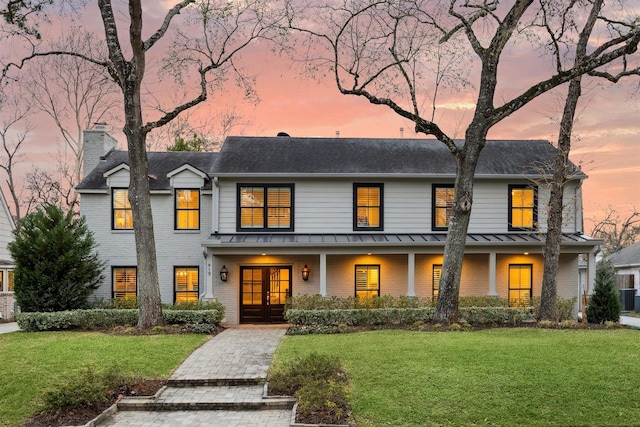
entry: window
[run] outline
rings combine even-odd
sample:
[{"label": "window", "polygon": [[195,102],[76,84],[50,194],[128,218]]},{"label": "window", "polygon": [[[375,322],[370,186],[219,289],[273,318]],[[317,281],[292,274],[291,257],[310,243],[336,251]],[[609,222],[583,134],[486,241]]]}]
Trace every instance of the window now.
[{"label": "window", "polygon": [[180,189],[175,191],[175,230],[198,230],[200,227],[199,221],[200,217],[200,194],[199,190],[189,189]]},{"label": "window", "polygon": [[438,300],[437,299],[439,295],[439,290],[440,280],[442,272],[442,265],[438,265],[434,264],[433,266],[432,281],[433,290],[432,291],[432,298],[434,302]]},{"label": "window", "polygon": [[532,264],[509,264],[509,295],[508,297],[510,306],[529,306],[532,293]]},{"label": "window", "polygon": [[509,230],[533,230],[537,229],[537,188],[525,185],[509,185]]},{"label": "window", "polygon": [[361,230],[383,230],[383,208],[382,204],[383,198],[383,184],[354,184],[354,222],[353,227],[354,231]]},{"label": "window", "polygon": [[13,270],[9,270],[7,273],[7,282],[8,286],[7,290],[10,292],[14,292],[14,287],[15,281],[14,276],[14,272]]},{"label": "window", "polygon": [[379,296],[380,286],[380,265],[355,265],[355,296],[363,298]]},{"label": "window", "polygon": [[137,296],[137,267],[113,267],[113,299],[124,298],[132,298]]},{"label": "window", "polygon": [[451,215],[455,193],[454,184],[434,184],[432,187],[432,230],[447,230],[449,219]]},{"label": "window", "polygon": [[244,185],[238,184],[238,231],[293,231],[293,185]]},{"label": "window", "polygon": [[131,207],[128,196],[128,189],[114,189],[112,195],[112,206],[113,210],[112,219],[112,229],[133,229],[133,219]]},{"label": "window", "polygon": [[174,270],[175,291],[174,300],[175,303],[188,302],[197,302],[199,295],[199,267],[175,267]]}]

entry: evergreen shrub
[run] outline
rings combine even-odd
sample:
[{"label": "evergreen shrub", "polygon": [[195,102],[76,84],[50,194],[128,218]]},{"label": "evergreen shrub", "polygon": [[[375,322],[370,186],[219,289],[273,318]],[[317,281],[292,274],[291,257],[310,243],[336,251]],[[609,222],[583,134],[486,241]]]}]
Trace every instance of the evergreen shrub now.
[{"label": "evergreen shrub", "polygon": [[610,261],[606,259],[599,263],[596,272],[594,293],[590,296],[586,311],[587,319],[588,323],[598,323],[602,324],[608,321],[619,322],[620,316],[622,309],[620,299],[615,282],[615,271]]}]

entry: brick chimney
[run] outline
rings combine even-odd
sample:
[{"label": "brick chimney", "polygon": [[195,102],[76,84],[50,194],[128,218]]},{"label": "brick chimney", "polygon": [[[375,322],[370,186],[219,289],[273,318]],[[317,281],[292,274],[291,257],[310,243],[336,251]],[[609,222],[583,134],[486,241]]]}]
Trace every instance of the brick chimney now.
[{"label": "brick chimney", "polygon": [[117,144],[117,140],[110,135],[106,129],[106,123],[102,122],[94,123],[93,129],[83,131],[83,177],[86,177],[99,163],[102,157],[103,157],[111,150],[116,148]]}]

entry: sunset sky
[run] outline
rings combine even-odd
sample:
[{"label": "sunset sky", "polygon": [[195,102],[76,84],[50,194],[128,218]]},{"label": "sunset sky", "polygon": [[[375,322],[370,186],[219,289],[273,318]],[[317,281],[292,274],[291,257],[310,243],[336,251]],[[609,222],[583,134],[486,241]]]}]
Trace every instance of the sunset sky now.
[{"label": "sunset sky", "polygon": [[[236,130],[244,135],[272,136],[283,130],[292,136],[333,137],[339,132],[341,137],[378,137],[399,138],[404,127],[404,138],[416,138],[412,123],[401,118],[386,107],[370,105],[364,98],[341,95],[331,80],[310,77],[286,57],[275,55],[263,44],[243,51],[242,60],[246,70],[257,77],[256,89],[261,100],[256,106],[242,100],[237,91],[230,90],[213,95],[209,102],[195,109],[194,116],[202,116],[232,109],[238,111],[250,124]],[[603,209],[612,207],[625,214],[640,206],[640,101],[637,78],[615,86],[588,78],[584,85],[578,117],[574,130],[571,159],[589,176],[584,185],[584,202],[585,228],[588,233],[593,228],[589,218],[600,217]],[[543,139],[556,141],[566,85],[538,99],[494,127],[489,134],[490,139]],[[507,51],[500,64],[499,85],[496,104],[519,94],[533,83],[546,77],[538,53],[533,54],[526,46],[515,46]],[[439,99],[436,120],[448,135],[455,138],[462,138],[473,111],[477,89],[473,87],[460,92],[445,94]],[[43,117],[32,121],[36,124],[24,159],[42,163],[42,156],[53,152],[49,120]],[[163,3],[145,2],[149,18],[145,23],[147,31],[152,31],[164,12],[154,9]],[[90,5],[83,24],[98,34],[102,31],[96,5]],[[123,134],[116,133],[121,148],[125,147]],[[109,123],[118,130],[122,124]],[[163,96],[159,89],[155,96]]]}]

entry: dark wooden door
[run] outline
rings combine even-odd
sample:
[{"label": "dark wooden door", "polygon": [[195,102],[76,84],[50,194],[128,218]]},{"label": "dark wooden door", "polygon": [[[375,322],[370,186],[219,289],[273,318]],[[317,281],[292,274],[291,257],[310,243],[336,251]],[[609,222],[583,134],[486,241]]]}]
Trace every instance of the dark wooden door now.
[{"label": "dark wooden door", "polygon": [[284,309],[287,297],[291,296],[291,267],[241,267],[240,304],[240,323],[284,323]]}]

